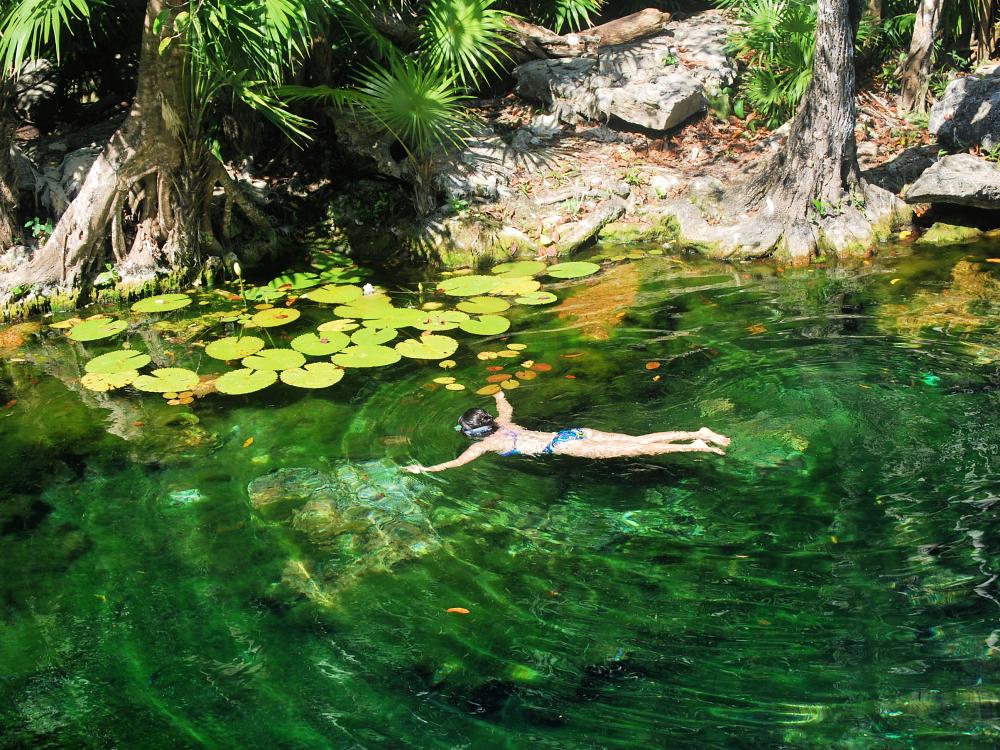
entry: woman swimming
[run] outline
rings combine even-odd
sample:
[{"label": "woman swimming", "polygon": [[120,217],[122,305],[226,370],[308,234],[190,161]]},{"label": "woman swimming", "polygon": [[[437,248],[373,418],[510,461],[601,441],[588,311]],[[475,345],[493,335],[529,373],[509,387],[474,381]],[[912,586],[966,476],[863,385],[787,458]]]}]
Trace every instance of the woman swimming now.
[{"label": "woman swimming", "polygon": [[489,452],[505,456],[556,454],[600,459],[605,458],[656,455],[677,452],[708,452],[725,455],[721,448],[729,444],[731,439],[705,428],[692,432],[661,432],[635,436],[583,428],[564,429],[554,433],[528,430],[511,422],[513,408],[501,390],[495,396],[498,412],[496,419],[482,408],[471,408],[463,414],[455,428],[476,442],[455,459],[428,467],[413,465],[404,468],[411,473],[436,472],[464,465]]}]

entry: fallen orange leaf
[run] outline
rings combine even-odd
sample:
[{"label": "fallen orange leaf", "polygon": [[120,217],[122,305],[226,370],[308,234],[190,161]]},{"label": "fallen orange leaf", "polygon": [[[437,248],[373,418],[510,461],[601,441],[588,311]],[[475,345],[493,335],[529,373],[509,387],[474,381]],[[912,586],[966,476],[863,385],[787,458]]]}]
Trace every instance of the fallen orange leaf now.
[{"label": "fallen orange leaf", "polygon": [[567,379],[576,379],[576,376],[572,374],[568,374],[564,377]]},{"label": "fallen orange leaf", "polygon": [[767,331],[766,327],[761,324],[754,324],[746,328],[752,335],[756,335]]},{"label": "fallen orange leaf", "polygon": [[485,369],[490,372],[498,372],[503,370],[505,366],[489,366],[485,368]]},{"label": "fallen orange leaf", "polygon": [[657,361],[650,361],[645,364],[645,368],[648,370],[653,370],[657,369],[661,367],[661,363]]},{"label": "fallen orange leaf", "polygon": [[12,399],[6,403],[4,407],[5,409],[9,409],[13,407],[17,403],[17,399]]},{"label": "fallen orange leaf", "polygon": [[544,363],[535,363],[529,368],[537,372],[547,372],[553,369],[551,365]]},{"label": "fallen orange leaf", "polygon": [[564,358],[569,359],[580,357],[584,354],[581,352],[577,352],[573,353],[568,353],[560,355]]},{"label": "fallen orange leaf", "polygon": [[251,437],[247,438],[241,447],[246,448],[250,446],[254,443],[254,439],[251,435]]},{"label": "fallen orange leaf", "polygon": [[507,374],[501,372],[489,376],[485,379],[489,383],[498,383],[506,381],[511,377]]},{"label": "fallen orange leaf", "polygon": [[144,422],[142,421],[134,421],[133,423],[132,421],[132,426],[136,427],[140,427],[144,426]]},{"label": "fallen orange leaf", "polygon": [[446,610],[448,613],[452,613],[466,615],[470,614],[470,610],[462,607],[451,607]]}]

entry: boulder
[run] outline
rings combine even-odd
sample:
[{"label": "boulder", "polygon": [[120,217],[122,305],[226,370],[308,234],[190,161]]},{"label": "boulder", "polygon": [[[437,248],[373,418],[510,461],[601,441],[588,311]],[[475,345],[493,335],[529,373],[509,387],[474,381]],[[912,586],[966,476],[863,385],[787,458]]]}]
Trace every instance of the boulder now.
[{"label": "boulder", "polygon": [[925,171],[905,192],[903,198],[907,203],[944,203],[988,209],[1000,209],[1000,167],[982,158],[967,154],[957,154],[944,157]]},{"label": "boulder", "polygon": [[658,132],[670,129],[707,108],[706,92],[714,93],[735,80],[736,66],[726,53],[727,27],[718,13],[710,11],[693,16],[688,20],[671,22],[663,33],[634,42],[600,48],[597,59],[571,58],[529,61],[516,69],[518,95],[548,105],[553,115],[570,124],[586,121],[616,119]]},{"label": "boulder", "polygon": [[941,99],[932,106],[929,121],[929,131],[937,137],[940,143],[950,148],[961,149],[977,144],[986,149],[993,149],[1000,144],[1000,71],[981,75],[971,75],[956,79],[950,83]]}]

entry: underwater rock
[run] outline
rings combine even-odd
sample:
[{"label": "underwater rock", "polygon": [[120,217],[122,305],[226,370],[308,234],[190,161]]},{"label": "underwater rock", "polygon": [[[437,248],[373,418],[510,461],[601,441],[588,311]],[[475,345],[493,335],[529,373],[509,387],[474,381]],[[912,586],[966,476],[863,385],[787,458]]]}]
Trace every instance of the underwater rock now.
[{"label": "underwater rock", "polygon": [[286,468],[265,475],[251,482],[248,489],[254,509],[266,518],[287,520],[292,531],[305,537],[312,552],[309,559],[289,561],[282,575],[282,583],[288,588],[322,606],[333,606],[337,593],[369,573],[390,571],[397,563],[421,556],[439,546],[441,542],[418,501],[429,492],[418,479],[400,472],[398,466],[389,462],[371,461],[360,463],[343,462],[331,472],[300,468]]}]

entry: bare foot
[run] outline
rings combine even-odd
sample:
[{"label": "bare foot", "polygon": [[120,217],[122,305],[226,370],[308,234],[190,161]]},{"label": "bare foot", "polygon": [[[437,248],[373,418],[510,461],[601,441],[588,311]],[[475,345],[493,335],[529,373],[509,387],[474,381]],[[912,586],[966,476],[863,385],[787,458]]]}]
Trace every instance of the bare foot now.
[{"label": "bare foot", "polygon": [[723,447],[729,445],[731,441],[728,437],[714,432],[706,427],[702,427],[697,433],[709,441]]},{"label": "bare foot", "polygon": [[704,452],[709,452],[721,455],[725,455],[724,451],[717,447],[708,445],[705,441],[699,439],[691,442],[690,445],[694,450]]}]

